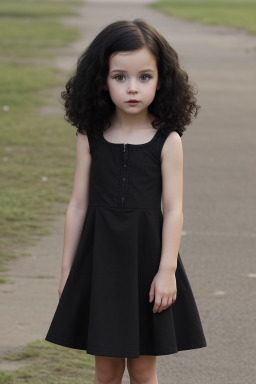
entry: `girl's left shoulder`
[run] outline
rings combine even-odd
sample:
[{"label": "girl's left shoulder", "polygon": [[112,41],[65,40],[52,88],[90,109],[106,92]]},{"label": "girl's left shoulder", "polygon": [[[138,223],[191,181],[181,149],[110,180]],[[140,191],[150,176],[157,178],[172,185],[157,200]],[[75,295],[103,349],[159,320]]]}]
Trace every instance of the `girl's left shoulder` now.
[{"label": "girl's left shoulder", "polygon": [[180,131],[175,130],[173,131],[171,131],[168,135],[166,141],[179,142],[181,142],[181,139],[182,133],[178,132]]},{"label": "girl's left shoulder", "polygon": [[174,130],[169,133],[164,143],[161,154],[161,160],[167,159],[168,162],[172,160],[173,161],[174,160],[178,161],[182,159],[183,150],[182,149],[182,138],[181,140],[182,133],[179,132]]}]

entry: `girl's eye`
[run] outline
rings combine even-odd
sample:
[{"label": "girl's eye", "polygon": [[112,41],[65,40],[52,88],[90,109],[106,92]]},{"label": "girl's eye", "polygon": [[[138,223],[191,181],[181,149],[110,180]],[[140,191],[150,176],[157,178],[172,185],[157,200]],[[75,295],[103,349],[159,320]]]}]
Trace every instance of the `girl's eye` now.
[{"label": "girl's eye", "polygon": [[146,80],[150,79],[152,77],[149,75],[145,74],[140,76],[141,80],[145,81]]},{"label": "girl's eye", "polygon": [[116,75],[114,78],[120,81],[122,81],[124,77],[124,75]]},{"label": "girl's eye", "polygon": [[[142,81],[146,81],[150,79],[151,77],[151,76],[147,74],[144,74],[140,76],[140,78]],[[125,76],[123,75],[115,75],[117,76],[113,77],[119,81],[121,81],[125,79]]]}]

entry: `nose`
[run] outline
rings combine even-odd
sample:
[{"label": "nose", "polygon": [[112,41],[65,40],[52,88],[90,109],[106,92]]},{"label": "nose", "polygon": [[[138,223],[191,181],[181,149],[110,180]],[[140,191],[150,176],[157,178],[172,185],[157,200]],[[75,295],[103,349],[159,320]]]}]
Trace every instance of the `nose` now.
[{"label": "nose", "polygon": [[127,90],[129,94],[134,94],[138,93],[136,82],[137,81],[130,81],[128,87],[129,88]]}]

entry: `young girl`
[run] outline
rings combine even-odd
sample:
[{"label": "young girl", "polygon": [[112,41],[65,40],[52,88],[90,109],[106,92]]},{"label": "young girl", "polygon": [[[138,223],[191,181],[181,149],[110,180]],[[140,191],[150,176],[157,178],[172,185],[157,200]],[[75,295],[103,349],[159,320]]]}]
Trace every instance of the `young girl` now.
[{"label": "young girl", "polygon": [[65,99],[66,119],[77,128],[77,161],[72,195],[67,209],[64,233],[64,242],[59,291],[59,302],[45,340],[67,347],[84,350],[95,356],[95,383],[121,383],[127,357],[127,367],[132,383],[158,383],[156,373],[156,356],[171,354],[184,350],[206,347],[206,342],[194,296],[179,253],[179,249],[183,220],[182,206],[183,184],[183,164],[181,136],[198,112],[199,107],[196,103],[195,92],[189,83],[187,73],[180,68],[177,53],[154,28],[141,19],[130,21],[116,21],[102,30],[78,60],[76,72],[67,83],[61,98]]}]

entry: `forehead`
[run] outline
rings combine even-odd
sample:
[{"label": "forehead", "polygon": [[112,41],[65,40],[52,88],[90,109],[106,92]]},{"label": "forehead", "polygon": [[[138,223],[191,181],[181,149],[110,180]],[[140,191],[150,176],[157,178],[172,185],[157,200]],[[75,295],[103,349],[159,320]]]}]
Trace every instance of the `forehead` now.
[{"label": "forehead", "polygon": [[157,67],[156,58],[148,48],[141,48],[141,49],[134,51],[116,52],[110,56],[109,61],[109,66],[111,70],[115,69],[131,69],[131,64],[133,69],[142,67],[146,68],[150,67],[155,68]]}]

